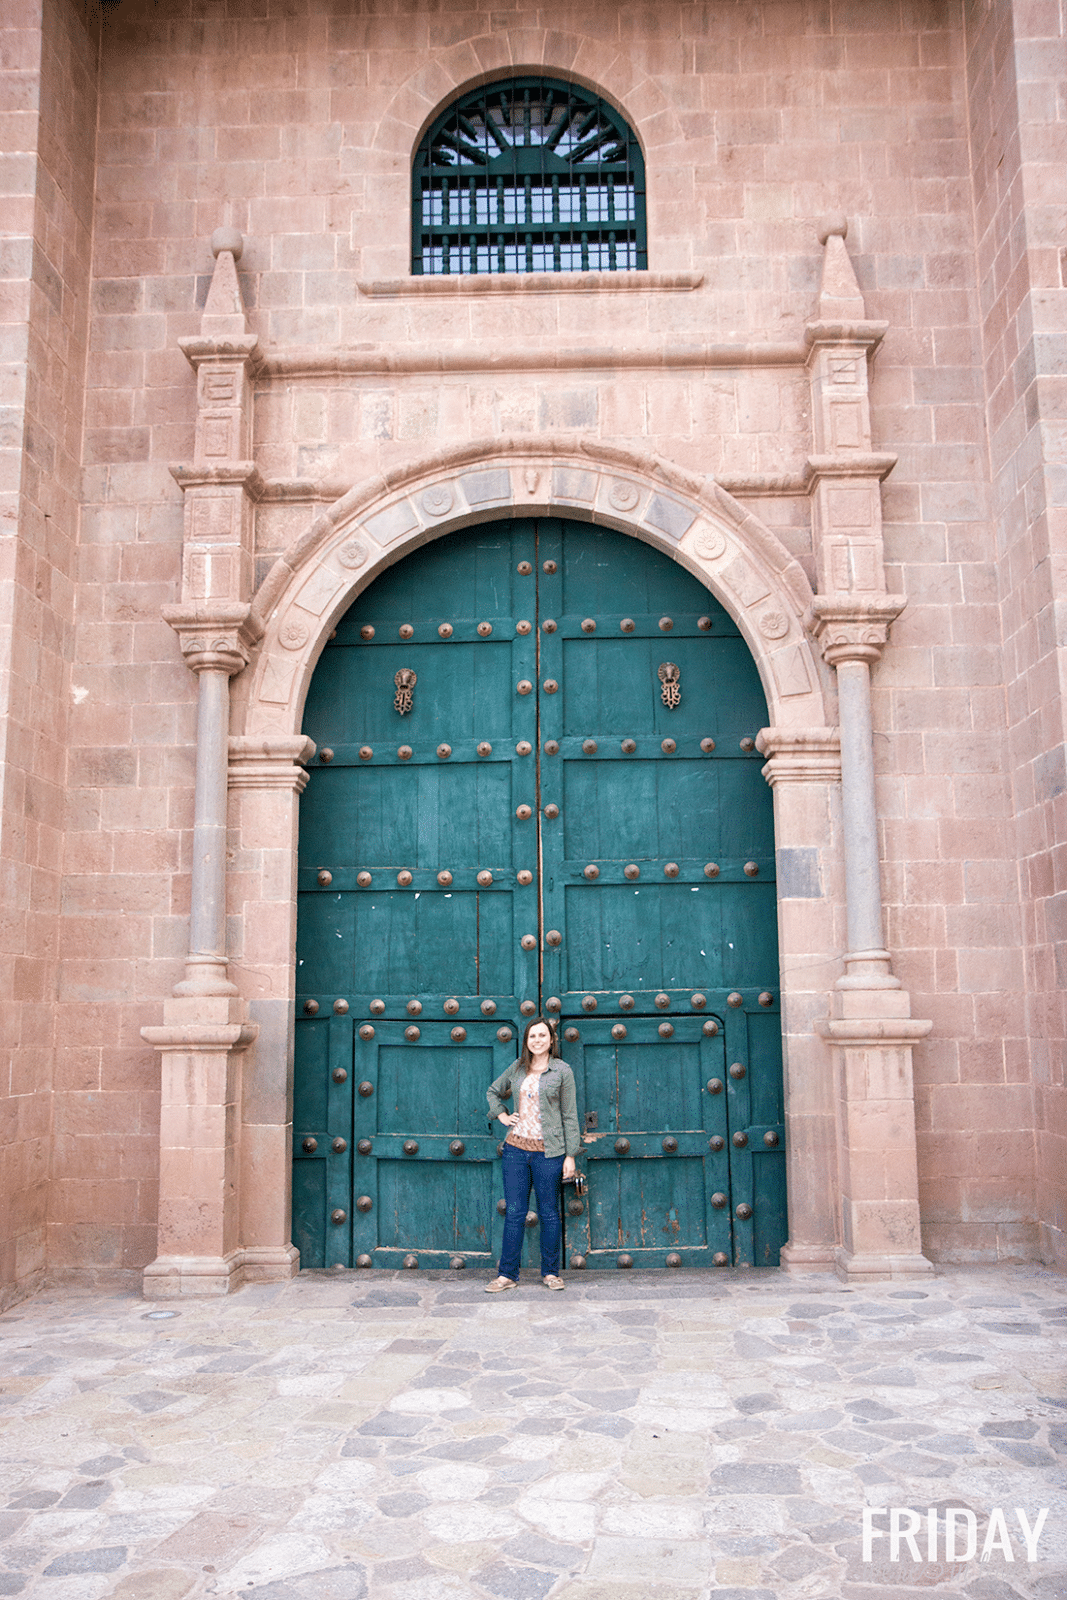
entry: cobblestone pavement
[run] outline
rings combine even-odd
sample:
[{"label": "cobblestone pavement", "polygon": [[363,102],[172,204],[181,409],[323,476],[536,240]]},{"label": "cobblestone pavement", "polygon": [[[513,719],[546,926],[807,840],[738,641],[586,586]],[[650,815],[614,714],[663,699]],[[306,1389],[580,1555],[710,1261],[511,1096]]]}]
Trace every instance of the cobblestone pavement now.
[{"label": "cobblestone pavement", "polygon": [[[0,1593],[52,1600],[174,1600],[211,1595],[273,1600],[729,1600],[900,1600],[948,1592],[979,1600],[1067,1597],[1067,1281],[1038,1268],[946,1269],[924,1284],[845,1289],[834,1279],[676,1272],[569,1275],[566,1295],[547,1293],[533,1276],[506,1297],[485,1297],[481,1275],[362,1272],[307,1273],[288,1285],[250,1287],[223,1301],[155,1305],[126,1294],[47,1293],[0,1316]],[[863,1561],[863,1506],[886,1508],[871,1527],[888,1535],[891,1507],[921,1512],[914,1548],[877,1538]],[[957,1561],[945,1563],[945,1508],[959,1508]],[[1031,1564],[1015,1507],[1031,1526],[1048,1509]],[[935,1508],[936,1561],[928,1560],[929,1508]],[[968,1510],[976,1522],[977,1554],[967,1557]]]}]

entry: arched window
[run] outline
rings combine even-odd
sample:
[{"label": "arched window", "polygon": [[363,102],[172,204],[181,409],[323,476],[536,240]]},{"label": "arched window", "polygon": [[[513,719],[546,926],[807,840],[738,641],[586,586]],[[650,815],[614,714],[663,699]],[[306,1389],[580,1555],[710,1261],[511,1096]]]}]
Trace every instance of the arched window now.
[{"label": "arched window", "polygon": [[413,274],[451,274],[635,270],[647,268],[643,158],[636,137],[620,116],[599,97],[573,84],[551,78],[523,77],[487,84],[457,99],[434,120],[417,150],[413,172]]}]

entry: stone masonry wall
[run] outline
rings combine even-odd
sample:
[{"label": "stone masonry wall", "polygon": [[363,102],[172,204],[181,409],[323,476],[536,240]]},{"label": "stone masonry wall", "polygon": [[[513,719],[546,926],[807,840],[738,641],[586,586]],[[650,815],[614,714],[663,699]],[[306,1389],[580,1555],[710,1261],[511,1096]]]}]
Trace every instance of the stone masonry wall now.
[{"label": "stone masonry wall", "polygon": [[55,1005],[63,841],[66,719],[70,688],[93,192],[98,15],[58,0],[9,0],[0,23],[4,223],[0,246],[0,429],[0,719],[4,727],[0,789],[0,1185],[0,1306],[39,1285],[45,1267],[55,1061]]},{"label": "stone masonry wall", "polygon": [[[1003,775],[1007,706],[1001,657],[997,548],[984,491],[988,465],[963,21],[954,3],[857,0],[848,5],[552,4],[519,12],[443,9],[414,0],[230,2],[125,0],[107,14],[103,38],[91,336],[59,1028],[69,1049],[59,1093],[55,1262],[139,1265],[152,1256],[156,1057],[138,1038],[179,976],[185,941],[195,687],[158,608],[178,596],[183,507],[168,465],[191,457],[196,388],[176,339],[198,331],[214,228],[228,222],[246,234],[240,269],[250,320],[265,350],[383,351],[378,370],[342,374],[291,364],[256,390],[257,464],[287,497],[259,509],[260,574],[328,499],[355,481],[458,440],[547,430],[650,450],[689,468],[715,472],[805,560],[811,559],[808,503],[794,482],[811,447],[805,386],[794,369],[621,372],[609,352],[625,343],[795,342],[814,310],[821,260],[815,219],[842,211],[868,314],[891,325],[875,364],[872,397],[876,448],[900,453],[885,493],[887,555],[910,602],[874,680],[888,939],[916,1015],[934,1018],[933,1037],[915,1051],[927,1248],[948,1260],[1028,1254],[1036,1249],[1031,1103],[1010,786]],[[462,85],[516,69],[545,69],[595,86],[623,110],[644,144],[649,188],[649,266],[655,273],[702,274],[701,285],[634,294],[440,297],[388,287],[409,274],[411,152],[436,109]],[[598,350],[579,371],[508,374],[509,350]],[[452,350],[458,368],[444,377],[413,369],[418,351]],[[501,357],[493,374],[458,370],[463,349]],[[241,927],[233,921],[232,947],[241,978]]]},{"label": "stone masonry wall", "polygon": [[1067,981],[1067,858],[1064,845],[1067,810],[1063,712],[1063,547],[1067,529],[1063,467],[1067,293],[1064,288],[1062,175],[1067,146],[1061,101],[1067,58],[1063,8],[1055,3],[974,7],[967,24],[979,273],[998,569],[1003,604],[1004,668],[1008,689],[1009,737],[1006,755],[1018,832],[1027,1004],[1025,1061],[1033,1076],[1037,1122],[1038,1212],[1043,1221],[1045,1255],[1067,1260],[1067,1096],[1064,1085],[1064,986]]}]

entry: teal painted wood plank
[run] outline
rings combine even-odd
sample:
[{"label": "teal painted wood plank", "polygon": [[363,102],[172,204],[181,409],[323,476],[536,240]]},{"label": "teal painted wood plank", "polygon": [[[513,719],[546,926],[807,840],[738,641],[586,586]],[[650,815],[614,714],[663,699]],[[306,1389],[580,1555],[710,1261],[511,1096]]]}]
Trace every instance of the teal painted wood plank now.
[{"label": "teal painted wood plank", "polygon": [[292,1229],[292,1240],[300,1254],[301,1268],[321,1268],[325,1266],[327,1224],[326,1215],[326,1167],[323,1161],[295,1160],[293,1168]]},{"label": "teal painted wood plank", "polygon": [[295,1046],[298,1069],[294,1076],[294,1092],[293,1115],[294,1129],[312,1132],[326,1129],[328,1117],[329,1050],[329,1018],[300,1019],[295,1030]]},{"label": "teal painted wood plank", "polygon": [[717,988],[734,981],[736,965],[721,930],[721,895],[726,887],[641,883],[591,887],[575,885],[565,887],[567,988],[573,991],[609,989],[619,991],[654,988]]},{"label": "teal painted wood plank", "polygon": [[764,982],[753,978],[755,974],[767,974],[766,987],[777,988],[777,933],[775,888],[773,884],[753,881],[739,884],[726,883],[719,886],[717,898],[721,917],[722,981],[728,987],[740,988]]},{"label": "teal painted wood plank", "polygon": [[[486,1112],[485,1091],[494,1074],[494,1049],[488,1038],[484,1044],[383,1044],[379,1052],[378,1131],[406,1136],[424,1134],[481,1135],[485,1130]],[[433,1031],[443,1034],[444,1026],[438,1023]]]},{"label": "teal painted wood plank", "polygon": [[478,969],[475,993],[490,995],[515,993],[517,959],[522,953],[519,945],[522,929],[518,924],[523,920],[519,902],[524,899],[531,902],[526,920],[536,929],[536,904],[534,896],[485,892],[478,897]]},{"label": "teal painted wood plank", "polygon": [[490,1166],[456,1167],[433,1163],[410,1163],[402,1161],[379,1161],[378,1184],[378,1238],[381,1246],[413,1251],[426,1250],[488,1252],[491,1233],[492,1176]]}]

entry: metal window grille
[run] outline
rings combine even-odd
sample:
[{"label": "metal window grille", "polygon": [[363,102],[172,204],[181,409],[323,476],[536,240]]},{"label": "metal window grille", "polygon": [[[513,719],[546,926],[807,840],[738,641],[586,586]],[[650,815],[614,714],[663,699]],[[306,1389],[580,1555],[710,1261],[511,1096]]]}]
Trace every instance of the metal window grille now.
[{"label": "metal window grille", "polygon": [[413,229],[412,270],[415,275],[446,274],[642,270],[647,268],[644,163],[634,133],[611,107],[579,86],[550,78],[518,78],[486,85],[452,103],[432,124],[417,150],[413,171]]}]

